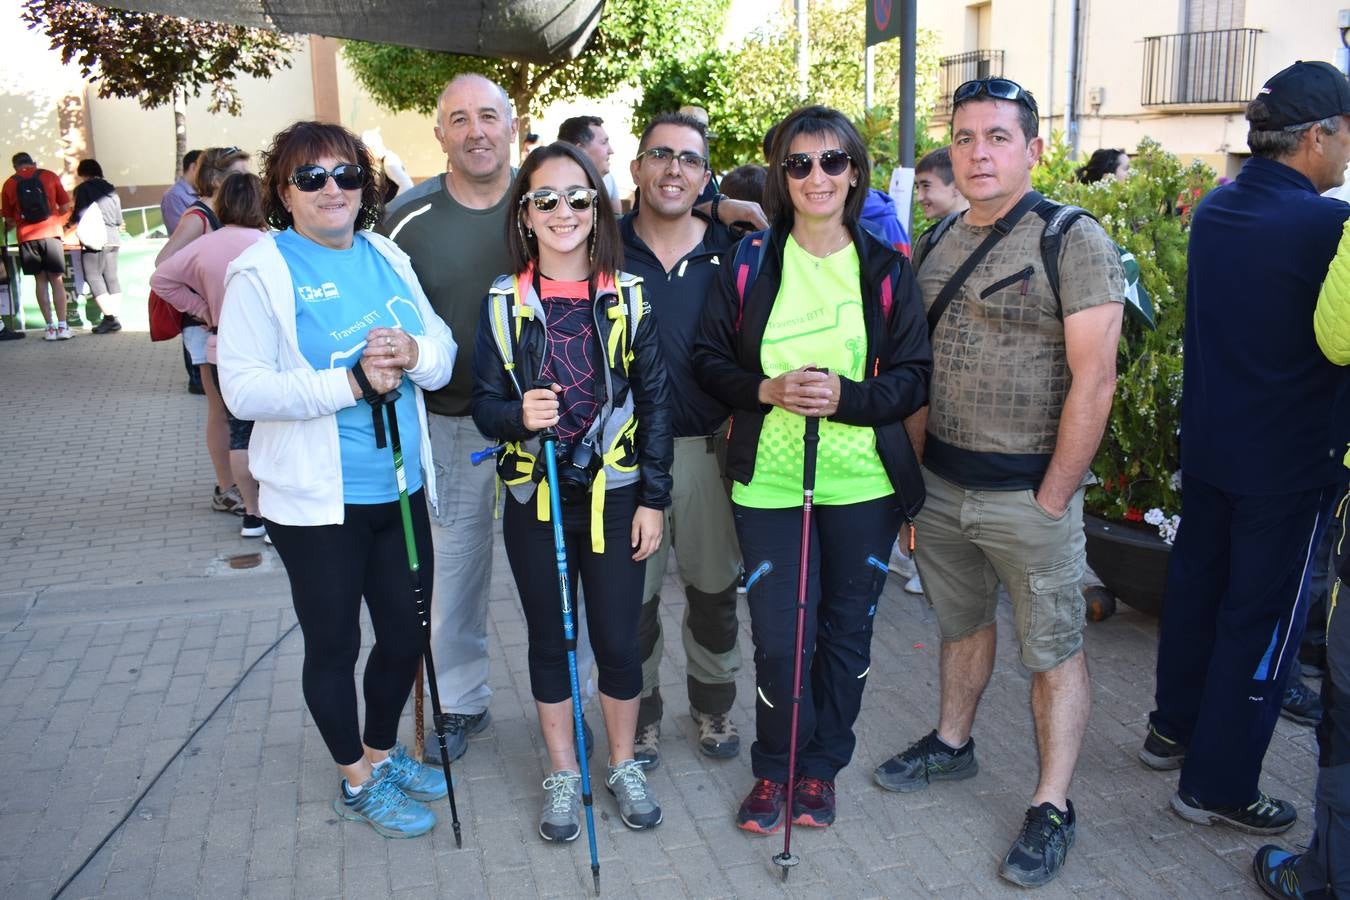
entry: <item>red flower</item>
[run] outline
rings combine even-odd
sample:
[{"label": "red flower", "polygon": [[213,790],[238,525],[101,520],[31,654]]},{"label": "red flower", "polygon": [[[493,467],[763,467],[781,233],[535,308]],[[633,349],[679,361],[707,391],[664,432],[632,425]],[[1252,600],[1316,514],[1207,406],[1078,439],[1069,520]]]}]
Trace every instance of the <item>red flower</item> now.
[{"label": "red flower", "polygon": [[1143,521],[1144,514],[1141,510],[1135,507],[1128,507],[1125,513],[1124,517],[1126,521],[1139,522]]}]

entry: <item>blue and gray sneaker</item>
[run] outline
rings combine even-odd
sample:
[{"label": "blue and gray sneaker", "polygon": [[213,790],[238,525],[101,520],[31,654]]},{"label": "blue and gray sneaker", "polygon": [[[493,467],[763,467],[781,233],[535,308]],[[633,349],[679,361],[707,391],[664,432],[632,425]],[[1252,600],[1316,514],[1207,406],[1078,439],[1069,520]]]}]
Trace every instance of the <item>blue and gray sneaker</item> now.
[{"label": "blue and gray sneaker", "polygon": [[1304,897],[1296,867],[1300,859],[1299,855],[1292,854],[1274,845],[1265,845],[1258,850],[1253,860],[1253,871],[1258,884],[1266,895],[1273,898],[1284,898],[1284,900],[1300,900]]},{"label": "blue and gray sneaker", "polygon": [[350,793],[345,779],[340,780],[339,795],[333,801],[334,810],[343,818],[355,821],[365,821],[378,833],[388,838],[412,838],[428,833],[436,824],[435,814],[426,805],[407,796],[382,769],[365,782],[355,796]]},{"label": "blue and gray sneaker", "polygon": [[1067,801],[1068,813],[1060,812],[1050,801],[1028,809],[1020,835],[1008,852],[999,870],[1000,877],[1024,887],[1036,887],[1046,884],[1057,876],[1074,842],[1076,826],[1076,818],[1071,801]]},{"label": "blue and gray sneaker", "polygon": [[440,799],[447,795],[447,785],[443,770],[439,767],[433,767],[420,763],[408,756],[402,743],[395,745],[386,761],[379,767],[384,770],[385,777],[389,779],[411,799],[425,802]]}]

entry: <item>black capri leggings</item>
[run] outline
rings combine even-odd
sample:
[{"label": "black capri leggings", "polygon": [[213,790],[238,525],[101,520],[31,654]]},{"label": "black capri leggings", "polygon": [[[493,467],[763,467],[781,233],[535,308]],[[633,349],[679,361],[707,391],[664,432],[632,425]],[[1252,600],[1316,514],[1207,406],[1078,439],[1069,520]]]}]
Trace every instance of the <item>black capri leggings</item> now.
[{"label": "black capri leggings", "polygon": [[[337,765],[350,765],[362,759],[364,744],[380,751],[395,746],[398,724],[412,686],[425,639],[413,598],[399,504],[395,501],[381,504],[346,504],[342,525],[292,526],[265,520],[268,533],[288,573],[295,610],[305,641],[302,683],[306,704]],[[424,489],[409,497],[424,594],[428,605],[433,577],[433,550]],[[366,664],[363,684],[366,712],[364,739],[358,726],[354,673],[361,646],[360,607],[364,595],[376,636]]]},{"label": "black capri leggings", "polygon": [[118,247],[106,247],[100,251],[82,250],[81,261],[85,278],[92,294],[96,298],[110,294],[121,294],[121,289],[118,274]]},{"label": "black capri leggings", "polygon": [[[637,506],[637,484],[606,492],[604,514],[605,553],[596,555],[591,548],[589,502],[562,507],[571,597],[576,604],[578,575],[585,591],[588,632],[599,672],[598,687],[602,694],[620,700],[636,698],[642,689],[641,659],[638,648],[638,627],[646,563],[632,560],[631,525]],[[504,544],[526,618],[529,644],[528,657],[532,694],[539,703],[558,703],[570,698],[570,678],[567,664],[552,522],[538,522],[534,497],[522,505],[508,493],[503,520]]]}]

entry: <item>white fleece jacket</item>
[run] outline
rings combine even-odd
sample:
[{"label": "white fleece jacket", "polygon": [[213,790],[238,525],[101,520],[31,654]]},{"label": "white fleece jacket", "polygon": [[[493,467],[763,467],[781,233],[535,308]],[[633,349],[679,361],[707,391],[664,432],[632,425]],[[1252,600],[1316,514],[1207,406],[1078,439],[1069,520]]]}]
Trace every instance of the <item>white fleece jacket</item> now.
[{"label": "white fleece jacket", "polygon": [[[219,323],[217,350],[221,389],[226,404],[237,417],[255,422],[249,449],[249,470],[260,483],[259,506],[261,515],[280,524],[312,526],[343,523],[343,488],[336,411],[356,404],[344,368],[317,370],[302,355],[297,340],[295,293],[291,275],[270,234],[243,252],[227,269],[225,299]],[[354,239],[369,241],[411,289],[427,333],[417,337],[418,363],[406,373],[416,386],[421,461],[427,497],[435,504],[436,488],[422,389],[434,390],[449,382],[457,348],[449,329],[430,305],[414,273],[408,256],[388,238],[361,230]],[[403,441],[413,436],[401,432]]]}]

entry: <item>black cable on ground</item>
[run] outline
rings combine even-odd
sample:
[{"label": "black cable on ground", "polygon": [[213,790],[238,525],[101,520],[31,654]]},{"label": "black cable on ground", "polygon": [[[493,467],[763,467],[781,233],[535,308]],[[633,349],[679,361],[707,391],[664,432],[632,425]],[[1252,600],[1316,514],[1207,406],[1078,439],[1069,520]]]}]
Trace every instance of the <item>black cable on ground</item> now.
[{"label": "black cable on ground", "polygon": [[207,715],[193,730],[179,747],[145,786],[122,817],[89,853],[71,875],[66,878],[52,895],[51,900],[57,900],[128,820],[140,804],[171,765],[191,743],[197,735],[236,691],[254,668],[298,628],[298,620],[243,671],[237,680]]}]

